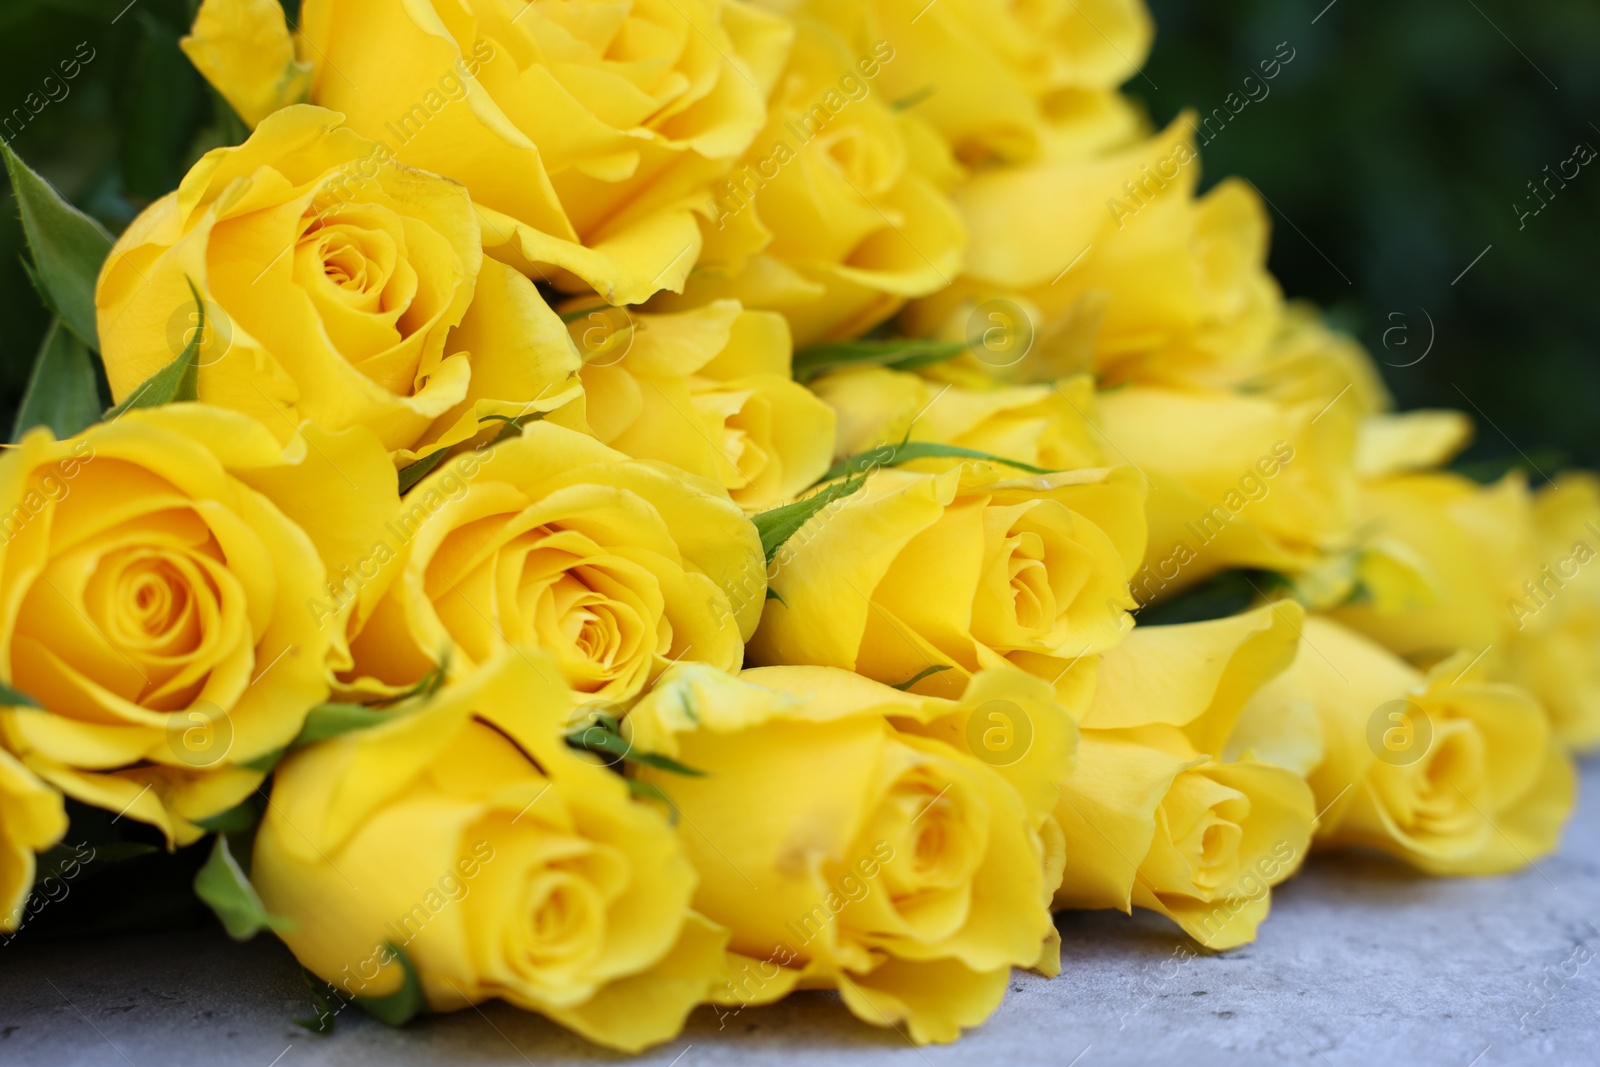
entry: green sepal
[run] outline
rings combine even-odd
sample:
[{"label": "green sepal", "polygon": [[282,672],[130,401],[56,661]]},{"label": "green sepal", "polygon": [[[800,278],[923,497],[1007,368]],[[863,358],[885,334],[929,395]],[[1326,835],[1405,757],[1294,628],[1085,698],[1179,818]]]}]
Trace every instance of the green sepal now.
[{"label": "green sepal", "polygon": [[796,381],[806,383],[826,372],[850,366],[873,365],[904,371],[910,371],[947,361],[970,350],[966,342],[945,342],[904,338],[885,340],[861,340],[824,344],[805,349],[795,354],[791,371]]},{"label": "green sepal", "polygon": [[354,996],[354,1002],[370,1015],[391,1026],[401,1027],[419,1014],[426,1013],[428,1007],[422,988],[418,971],[403,949],[389,941],[386,947],[403,969],[404,977],[402,984],[394,993],[384,997],[372,997]]},{"label": "green sepal", "polygon": [[292,920],[269,914],[245,872],[233,855],[226,835],[218,834],[210,857],[194,879],[194,892],[218,917],[230,937],[237,941],[248,940],[264,928],[287,933],[296,927]]},{"label": "green sepal", "polygon": [[570,748],[640,764],[668,772],[688,776],[703,777],[705,772],[694,769],[666,756],[635,751],[630,744],[615,728],[597,722],[588,726],[570,731],[566,736],[566,741]]},{"label": "green sepal", "polygon": [[441,449],[399,470],[398,475],[398,488],[401,495],[406,494],[443,462],[448,453],[448,449]]},{"label": "green sepal", "polygon": [[326,703],[313,708],[308,714],[301,732],[292,743],[291,748],[298,748],[354,731],[373,727],[394,718],[394,713],[361,705],[338,703]]},{"label": "green sepal", "polygon": [[862,488],[866,480],[864,476],[829,486],[807,498],[762,512],[751,518],[759,533],[767,563],[771,564],[782,546],[815,515],[834,502],[850,495]]},{"label": "green sepal", "polygon": [[669,824],[677,826],[679,814],[676,806],[665,792],[652,783],[630,778],[625,780],[631,794],[638,799],[655,801],[663,804],[667,807]]},{"label": "green sepal", "polygon": [[302,978],[317,1014],[311,1017],[290,1019],[294,1024],[318,1036],[329,1036],[335,1031],[335,1020],[338,1013],[333,1010],[325,988],[330,986],[313,972],[302,966],[300,969]]},{"label": "green sepal", "polygon": [[480,424],[489,421],[499,421],[505,424],[490,442],[491,447],[519,435],[523,427],[529,423],[543,420],[546,416],[547,412],[538,411],[515,417],[500,415],[488,415],[479,420]]}]

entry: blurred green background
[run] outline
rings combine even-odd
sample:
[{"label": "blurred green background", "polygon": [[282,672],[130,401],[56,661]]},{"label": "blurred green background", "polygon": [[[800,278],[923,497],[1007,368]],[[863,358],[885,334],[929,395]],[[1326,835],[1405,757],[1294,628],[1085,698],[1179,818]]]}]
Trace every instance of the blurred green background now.
[{"label": "blurred green background", "polygon": [[[1152,60],[1128,88],[1162,124],[1188,105],[1209,114],[1285,41],[1295,54],[1263,99],[1248,104],[1204,150],[1205,182],[1236,173],[1251,179],[1275,206],[1272,266],[1288,294],[1321,303],[1335,323],[1359,335],[1378,359],[1403,406],[1451,406],[1472,412],[1481,424],[1472,458],[1493,461],[1529,456],[1543,468],[1572,462],[1600,468],[1600,300],[1593,291],[1600,251],[1600,160],[1583,168],[1538,214],[1520,221],[1514,206],[1538,207],[1527,187],[1556,169],[1582,141],[1600,150],[1600,37],[1600,5],[1593,0],[1422,0],[1376,5],[1360,0],[1151,0],[1159,30]],[[198,0],[4,0],[0,5],[0,132],[67,196],[118,231],[143,205],[173,188],[189,164],[222,136],[225,112],[176,47]],[[0,218],[0,426],[7,430],[46,323],[20,266],[21,236],[13,204]],[[94,57],[68,82],[58,64],[88,52]],[[20,107],[26,122],[3,124]]]},{"label": "blurred green background", "polygon": [[1271,267],[1290,296],[1312,299],[1369,346],[1402,407],[1443,406],[1466,410],[1480,430],[1468,459],[1517,461],[1521,451],[1545,469],[1567,463],[1600,468],[1600,243],[1600,158],[1582,168],[1537,216],[1520,220],[1514,207],[1539,208],[1527,186],[1558,170],[1581,141],[1600,153],[1600,9],[1595,0],[1414,0],[1377,4],[1362,0],[1149,0],[1159,26],[1153,57],[1127,88],[1163,124],[1189,105],[1208,115],[1286,41],[1295,54],[1260,101],[1250,103],[1202,150],[1205,185],[1232,173],[1248,177],[1275,206]]}]

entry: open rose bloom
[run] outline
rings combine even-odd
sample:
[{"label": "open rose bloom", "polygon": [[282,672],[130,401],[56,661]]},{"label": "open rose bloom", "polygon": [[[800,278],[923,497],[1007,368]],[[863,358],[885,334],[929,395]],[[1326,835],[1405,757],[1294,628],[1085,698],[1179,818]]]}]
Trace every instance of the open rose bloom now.
[{"label": "open rose bloom", "polygon": [[[55,318],[0,467],[0,932],[27,927],[81,837],[182,870],[235,938],[271,931],[306,969],[322,1032],[352,1003],[390,1023],[502,1001],[629,1054],[810,989],[915,1045],[955,1042],[998,1010],[1019,968],[1052,978],[1066,967],[1057,912],[1139,909],[1211,953],[1274,935],[1273,896],[1317,852],[1376,851],[1431,876],[1503,874],[1555,852],[1575,797],[1574,757],[1600,744],[1600,482],[1583,471],[1477,482],[1449,466],[1473,428],[1460,412],[1399,412],[1362,345],[1284,294],[1268,269],[1270,206],[1246,180],[1200,181],[1205,121],[1191,111],[1159,130],[1122,88],[1148,55],[1154,26],[1141,0],[307,0],[202,0],[181,50],[217,91],[203,139],[113,237],[4,147],[37,287]],[[1295,60],[1288,43],[1257,67],[1268,82]],[[96,185],[97,211],[134,185]]]}]

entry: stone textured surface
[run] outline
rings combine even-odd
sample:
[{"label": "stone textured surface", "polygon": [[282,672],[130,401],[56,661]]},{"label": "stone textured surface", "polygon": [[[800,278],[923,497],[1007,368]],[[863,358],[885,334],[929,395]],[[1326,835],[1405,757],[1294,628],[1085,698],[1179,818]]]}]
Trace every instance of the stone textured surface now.
[{"label": "stone textured surface", "polygon": [[[988,1064],[1096,1067],[1110,1064],[1263,1065],[1302,1063],[1339,1067],[1392,1063],[1486,1067],[1514,1063],[1593,1064],[1600,1060],[1600,871],[1600,763],[1584,770],[1580,808],[1560,853],[1513,877],[1430,881],[1374,859],[1321,857],[1276,895],[1276,908],[1257,943],[1224,955],[1190,955],[1190,944],[1156,916],[1063,915],[1064,971],[1054,982],[1019,973],[999,1014],[955,1047],[914,1049],[895,1033],[857,1023],[827,994],[806,994],[776,1006],[721,1018],[702,1008],[683,1037],[636,1061],[657,1065]],[[192,934],[0,949],[0,1065],[118,1067],[259,1067],[566,1064],[619,1062],[542,1021],[499,1005],[437,1018],[398,1032],[348,1012],[331,1038],[312,1037],[288,1021],[310,1011],[289,954],[269,939],[238,947],[217,936]]]}]

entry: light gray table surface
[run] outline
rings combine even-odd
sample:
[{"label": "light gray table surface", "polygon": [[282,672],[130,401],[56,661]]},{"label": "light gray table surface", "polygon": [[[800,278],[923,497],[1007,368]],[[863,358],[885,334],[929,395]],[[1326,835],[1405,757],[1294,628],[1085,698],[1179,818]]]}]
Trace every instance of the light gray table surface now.
[{"label": "light gray table surface", "polygon": [[[1185,957],[1189,942],[1156,915],[1063,914],[1064,972],[1054,981],[1019,972],[999,1013],[955,1046],[914,1049],[895,1033],[856,1022],[830,994],[805,994],[725,1021],[702,1008],[682,1036],[635,1061],[655,1065],[986,1064],[1096,1067],[1113,1064],[1254,1065],[1301,1063],[1333,1067],[1422,1064],[1482,1067],[1504,1064],[1600,1064],[1600,763],[1590,759],[1583,771],[1579,807],[1559,853],[1516,875],[1493,879],[1436,880],[1416,877],[1378,859],[1318,856],[1301,876],[1276,891],[1274,911],[1255,944],[1221,955]],[[260,1067],[567,1064],[621,1062],[538,1018],[498,1005],[432,1018],[398,1031],[347,1011],[331,1038],[313,1037],[289,1021],[311,1013],[290,955],[268,937],[238,947],[218,934],[191,933],[8,947],[0,957],[0,1065],[118,1067]]]}]

